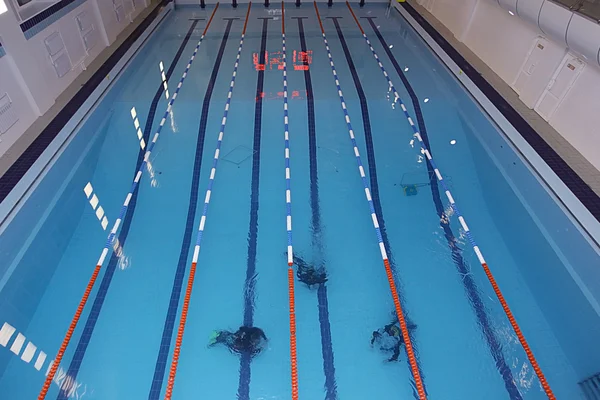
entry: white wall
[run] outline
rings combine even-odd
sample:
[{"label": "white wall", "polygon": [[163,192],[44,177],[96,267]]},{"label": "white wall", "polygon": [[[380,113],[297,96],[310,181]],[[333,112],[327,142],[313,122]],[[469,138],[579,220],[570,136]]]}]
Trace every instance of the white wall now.
[{"label": "white wall", "polygon": [[[90,50],[87,54],[78,30],[76,16],[85,11],[92,14],[93,22],[96,27],[101,27],[99,21],[96,17],[95,11],[92,5],[93,1],[87,1],[57,21],[40,32],[32,38],[26,41],[27,50],[33,56],[37,71],[46,83],[48,88],[45,94],[54,100],[59,96],[66,87],[70,85],[86,65],[90,63],[103,49],[107,45],[100,40]],[[49,61],[47,52],[44,41],[47,37],[57,31],[61,33],[67,51],[73,65],[73,69],[61,78],[58,78],[53,66]]]},{"label": "white wall", "polygon": [[[543,93],[549,81],[551,80],[554,73],[559,66],[566,53],[567,50],[564,46],[558,45],[548,39],[541,44],[545,47],[542,53],[542,60],[536,68],[535,72],[523,86],[523,90],[519,93],[519,97],[529,108],[533,109],[537,101]],[[539,36],[532,40],[531,47],[537,44]]]},{"label": "white wall", "polygon": [[98,0],[94,2],[97,7],[99,17],[105,29],[109,43],[113,43],[118,35],[140,12],[149,5],[149,1],[145,0],[135,0],[133,3],[132,0],[115,0],[116,3],[121,2],[127,11],[127,14],[130,14],[130,18],[127,18],[121,21],[117,21],[112,0]]},{"label": "white wall", "polygon": [[479,2],[470,26],[465,33],[463,42],[487,64],[502,78],[509,83],[513,82],[530,48],[533,41],[539,34],[536,28],[509,14],[495,3],[484,0]]},{"label": "white wall", "polygon": [[600,170],[600,69],[592,67],[588,65],[583,71],[576,83],[569,92],[559,108],[548,122]]},{"label": "white wall", "polygon": [[37,119],[37,114],[30,103],[27,97],[28,90],[24,83],[19,81],[20,75],[14,62],[10,57],[5,56],[0,59],[0,96],[4,96],[4,93],[8,93],[14,108],[17,112],[19,119],[9,130],[6,134],[0,136],[0,149],[6,149],[10,147],[16,139],[16,135],[11,132],[23,132]]},{"label": "white wall", "polygon": [[436,0],[430,3],[429,11],[443,19],[440,19],[453,33],[456,37],[460,38],[465,28],[468,24],[478,0],[464,0],[460,1],[452,0]]},{"label": "white wall", "polygon": [[[12,144],[29,128],[36,118],[48,111],[57,98],[98,55],[106,47],[114,42],[119,33],[149,4],[149,0],[135,0],[135,10],[131,0],[122,0],[128,16],[118,23],[112,0],[87,0],[35,35],[28,40],[21,30],[19,21],[11,8],[0,16],[0,40],[7,54],[0,58],[0,97],[7,93],[11,99],[13,108],[19,117],[19,121],[0,137],[0,156],[7,152]],[[62,77],[58,77],[50,60],[45,45],[45,39],[54,32],[60,32],[65,44],[65,48],[73,65],[72,69]],[[87,12],[99,36],[94,46],[86,52],[77,24],[76,17],[83,12]]]},{"label": "white wall", "polygon": [[[512,86],[535,40],[540,36],[545,37],[537,26],[508,13],[508,11],[499,7],[498,2],[493,0],[466,0],[459,2],[448,0],[419,0],[443,23],[453,32],[454,36],[465,44],[508,84]],[[600,170],[600,91],[600,70],[597,64],[590,62],[548,122],[596,167]],[[565,54],[570,50],[564,44],[547,37],[548,45],[544,51],[544,57],[528,82],[526,90],[521,96],[524,103],[532,109],[548,84]]]},{"label": "white wall", "polygon": [[[20,74],[27,84],[28,90],[27,97],[31,99],[32,105],[37,115],[41,115],[53,104],[54,100],[49,98],[47,94],[47,86],[45,80],[41,77],[32,53],[29,49],[29,45],[10,7],[9,10],[0,16],[0,41],[7,53],[2,59],[7,57],[12,58],[18,69],[13,72]],[[0,93],[3,93],[3,85],[9,79],[16,79],[16,77],[9,75],[7,80],[0,76]],[[11,99],[14,95],[9,92]]]}]

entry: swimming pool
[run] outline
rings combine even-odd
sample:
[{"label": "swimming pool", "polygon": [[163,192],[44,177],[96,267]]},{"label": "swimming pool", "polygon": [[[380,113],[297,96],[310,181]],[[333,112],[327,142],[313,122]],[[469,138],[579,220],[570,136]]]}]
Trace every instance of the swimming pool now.
[{"label": "swimming pool", "polygon": [[[351,399],[420,398],[416,370],[428,399],[544,399],[546,395],[468,240],[473,235],[557,399],[584,398],[577,383],[600,371],[598,296],[600,292],[598,248],[550,193],[513,146],[399,14],[379,4],[352,7],[369,43],[345,4],[319,5],[324,37],[313,4],[285,8],[286,92],[284,88],[281,6],[181,7],[169,12],[68,141],[28,195],[2,225],[0,300],[0,393],[13,400],[37,397],[105,245],[110,247],[46,398],[157,399],[165,396],[192,261],[197,261],[173,393],[173,398],[272,399],[292,398],[286,220],[291,203],[294,254],[327,271],[327,283],[310,287],[295,279],[296,351],[300,399]],[[397,362],[385,362],[391,355],[369,345],[373,332],[392,322],[396,314],[383,255],[387,255],[391,273],[409,330],[415,362],[410,364],[404,347]],[[267,349],[253,359],[207,345],[212,332],[223,329],[234,331],[242,324],[261,327],[269,339]],[[128,206],[114,238],[106,238],[123,209],[124,200]],[[289,148],[290,180],[286,180],[286,144]],[[455,201],[467,222],[461,221],[449,200]],[[195,252],[199,225],[202,230],[201,251]],[[284,141],[287,121],[290,142]]]}]

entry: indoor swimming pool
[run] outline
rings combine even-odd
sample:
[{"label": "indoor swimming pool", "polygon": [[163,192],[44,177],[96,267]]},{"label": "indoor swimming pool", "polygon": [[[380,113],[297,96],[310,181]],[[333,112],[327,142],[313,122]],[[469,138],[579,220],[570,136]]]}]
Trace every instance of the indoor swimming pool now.
[{"label": "indoor swimming pool", "polygon": [[[29,400],[38,397],[66,334],[71,337],[44,397],[55,399],[163,399],[180,399],[287,399],[295,397],[290,376],[297,365],[297,398],[314,400],[417,399],[548,399],[586,399],[578,383],[600,372],[600,278],[598,246],[539,177],[526,160],[400,13],[384,4],[304,4],[278,3],[165,8],[154,30],[36,180],[28,194],[2,216],[0,243],[0,398]],[[240,326],[260,327],[268,339],[264,351],[253,357],[231,353],[225,346],[207,346],[217,330],[236,331]],[[400,313],[403,321],[395,335],[411,341],[402,347],[397,361],[388,361],[394,353],[372,343],[373,333],[396,321]],[[488,266],[534,355],[528,356],[483,268]],[[294,246],[295,327],[290,326],[288,246]],[[301,265],[312,265],[327,277],[309,286],[295,274]],[[72,332],[67,331],[87,289],[90,295]],[[544,388],[530,360],[534,356],[547,382]],[[180,350],[175,376],[173,350]],[[294,336],[294,354],[290,356],[290,335]]]}]

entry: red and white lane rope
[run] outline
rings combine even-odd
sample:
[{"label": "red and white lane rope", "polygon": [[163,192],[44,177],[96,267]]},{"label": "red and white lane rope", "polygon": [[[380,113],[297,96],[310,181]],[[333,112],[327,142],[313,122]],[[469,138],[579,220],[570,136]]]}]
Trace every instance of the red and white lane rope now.
[{"label": "red and white lane rope", "polygon": [[407,120],[413,131],[413,136],[419,141],[422,153],[425,155],[433,168],[437,179],[441,185],[449,202],[461,225],[472,247],[492,286],[494,291],[516,334],[547,396],[551,400],[555,400],[555,397],[547,381],[522,332],[514,317],[487,264],[480,249],[476,243],[467,224],[465,219],[462,215],[448,187],[429,150],[425,144],[420,134],[405,105],[399,95],[380,59],[354,13],[349,3],[346,3],[363,36],[388,83]]},{"label": "red and white lane rope", "polygon": [[288,284],[289,306],[290,330],[290,352],[291,374],[292,400],[298,400],[298,384],[297,361],[296,336],[295,298],[294,287],[293,256],[292,234],[291,193],[290,149],[288,110],[287,60],[286,53],[285,20],[284,3],[282,0],[282,43],[283,77],[283,100],[284,114],[285,172],[286,188],[285,192],[286,206],[286,226],[288,246],[287,245],[288,268]]},{"label": "red and white lane rope", "polygon": [[248,18],[250,13],[251,5],[251,1],[248,5],[244,26],[241,36],[233,71],[230,83],[219,133],[208,184],[201,218],[191,266],[181,313],[177,335],[173,352],[172,361],[164,399],[170,400],[172,397],[173,390],[186,322],[187,318],[198,258],[200,251],[200,247],[205,227],[206,219],[220,153],[221,146],[225,131],[226,124],[240,59],[241,52],[243,47]]},{"label": "red and white lane rope", "polygon": [[63,341],[56,356],[39,395],[37,400],[43,400],[46,396],[76,327],[103,264],[110,251],[113,247],[113,243],[116,237],[118,229],[127,211],[129,203],[140,181],[143,172],[147,167],[151,153],[159,137],[163,127],[186,77],[198,52],[200,46],[210,25],[220,3],[217,3],[207,24],[203,33],[198,42],[173,95],[169,101],[165,112],[157,130],[145,153],[143,160],[133,182],[130,190],[125,199],[119,216],[115,222],[109,234],[96,266],[90,279]]},{"label": "red and white lane rope", "polygon": [[382,237],[374,207],[369,186],[364,169],[345,102],[334,63],[326,37],[316,2],[313,3],[316,11],[322,33],[323,40],[326,48],[332,72],[338,92],[339,97],[344,114],[349,135],[351,140],[359,171],[364,187],[365,194],[368,202],[374,227],[376,232],[382,257],[396,312],[400,325],[411,369],[415,382],[420,400],[426,400],[426,396],[416,359],[409,334],[407,325],[397,291],[391,267]]}]

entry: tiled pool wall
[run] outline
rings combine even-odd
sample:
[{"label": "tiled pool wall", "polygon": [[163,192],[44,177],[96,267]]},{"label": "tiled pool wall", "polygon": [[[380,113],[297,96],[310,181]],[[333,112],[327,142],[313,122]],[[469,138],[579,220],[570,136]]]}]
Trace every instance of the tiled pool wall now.
[{"label": "tiled pool wall", "polygon": [[[0,227],[0,307],[3,311],[1,324],[6,321],[21,331],[25,331],[35,312],[87,207],[91,207],[87,203],[83,189],[96,169],[113,113],[122,92],[122,83],[140,69],[135,66],[151,53],[150,46],[143,45],[162,25],[168,10],[162,12],[157,21],[152,22],[153,18],[147,18],[137,29],[135,34],[114,53],[130,59],[124,59],[125,67],[119,71],[119,60],[113,60],[102,66],[97,74],[114,75],[112,82],[102,91],[102,86],[85,84],[82,88],[84,99],[93,99],[95,89],[98,99],[75,129],[74,133],[67,132],[65,142],[46,168],[46,172],[39,176],[32,189],[26,193],[22,204],[15,208],[14,216]],[[0,352],[0,377],[4,372],[11,357],[11,352]],[[43,171],[45,167],[34,164],[27,173],[35,174],[37,169]],[[98,229],[98,240],[107,236],[108,232]],[[130,47],[133,52],[128,54]],[[70,114],[67,119],[75,116]]]},{"label": "tiled pool wall", "polygon": [[[67,138],[55,155],[50,157],[50,164],[46,167],[34,164],[27,173],[32,174],[41,173],[37,179],[33,178],[34,186],[26,193],[22,204],[17,204],[11,220],[6,220],[0,228],[0,299],[4,299],[4,292],[15,286],[21,286],[28,283],[8,279],[16,265],[27,267],[23,261],[18,259],[19,254],[30,248],[44,256],[45,264],[44,269],[54,271],[48,257],[60,256],[78,222],[85,207],[83,188],[94,172],[112,115],[122,91],[122,85],[131,75],[138,72],[137,63],[149,54],[151,50],[143,45],[133,55],[124,69],[117,73],[112,82],[103,92],[98,93],[99,98],[75,129],[74,133],[67,132],[63,137]],[[87,88],[87,96],[92,97],[93,89]],[[51,232],[58,232],[67,237],[58,237]],[[44,252],[46,248],[53,251]]]},{"label": "tiled pool wall", "polygon": [[[458,86],[450,85],[445,88],[453,91],[467,120],[461,117],[484,197],[495,223],[518,264],[523,277],[580,379],[584,379],[600,370],[600,347],[596,344],[600,334],[600,318],[557,254],[566,262],[587,286],[592,296],[600,297],[600,256],[560,207],[514,151],[503,136],[495,132],[492,124],[482,112]],[[0,242],[0,275],[3,284],[0,288],[0,304],[8,321],[24,331],[33,315],[85,209],[90,206],[84,200],[83,188],[94,172],[111,116],[111,110],[119,92],[117,83],[111,87],[22,207],[3,233]],[[0,376],[10,359],[10,352],[0,352]],[[125,79],[134,71],[130,67],[119,79]],[[536,218],[531,215],[528,208],[535,209]],[[528,237],[528,243],[522,243],[521,237]],[[513,235],[516,228],[520,231],[520,235]],[[28,248],[36,250],[24,252]]]},{"label": "tiled pool wall", "polygon": [[[0,274],[3,284],[0,288],[0,304],[4,320],[22,330],[26,329],[68,245],[86,207],[88,207],[83,189],[95,169],[112,113],[111,108],[117,92],[111,90],[81,127],[26,201],[2,234],[0,242]],[[6,351],[0,353],[0,376],[4,370],[12,354]]]},{"label": "tiled pool wall", "polygon": [[[597,344],[597,339],[600,335],[600,317],[572,275],[576,274],[587,287],[592,301],[596,301],[600,292],[600,256],[592,246],[514,151],[501,134],[494,134],[493,129],[482,114],[476,120],[467,109],[476,107],[465,102],[462,109],[469,113],[469,124],[462,118],[468,140],[484,198],[495,224],[518,266],[521,274],[579,378],[583,379],[600,371],[600,348]],[[472,123],[481,118],[480,124]],[[494,265],[498,270],[502,265]]]}]

